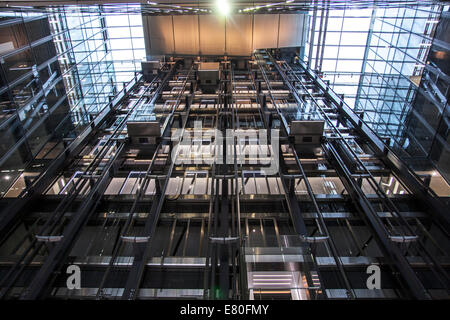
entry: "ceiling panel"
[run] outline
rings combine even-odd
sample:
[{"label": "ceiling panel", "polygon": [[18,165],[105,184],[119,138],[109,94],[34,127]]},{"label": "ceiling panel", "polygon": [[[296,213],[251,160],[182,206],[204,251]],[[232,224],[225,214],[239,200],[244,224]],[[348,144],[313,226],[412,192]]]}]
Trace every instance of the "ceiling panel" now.
[{"label": "ceiling panel", "polygon": [[262,48],[276,48],[278,40],[278,24],[279,14],[258,14],[254,16],[254,38],[253,45],[255,49]]},{"label": "ceiling panel", "polygon": [[250,55],[254,49],[304,46],[305,14],[236,14],[226,18],[215,15],[201,15],[143,16],[146,38],[146,46],[147,56],[168,54],[189,55],[238,55],[243,56]]},{"label": "ceiling panel", "polygon": [[303,39],[302,39],[304,31],[303,25],[304,25],[304,14],[280,14],[280,20],[279,35],[278,47],[289,47],[298,46],[298,43],[303,43]]},{"label": "ceiling panel", "polygon": [[253,15],[235,15],[226,20],[226,50],[227,54],[232,55],[248,55],[252,51],[253,31],[252,25],[253,21]]},{"label": "ceiling panel", "polygon": [[200,15],[199,18],[200,24],[200,28],[199,32],[200,36],[200,54],[205,55],[221,55],[225,53],[225,19],[223,16],[211,15]]},{"label": "ceiling panel", "polygon": [[150,40],[149,43],[151,52],[156,55],[165,54],[174,52],[173,44],[174,46],[172,27],[172,16],[151,16],[147,21],[147,28],[152,32],[148,32]]},{"label": "ceiling panel", "polygon": [[195,55],[199,54],[199,44],[198,15],[177,15],[173,16],[174,22],[175,48],[175,53],[180,54],[191,54]]}]

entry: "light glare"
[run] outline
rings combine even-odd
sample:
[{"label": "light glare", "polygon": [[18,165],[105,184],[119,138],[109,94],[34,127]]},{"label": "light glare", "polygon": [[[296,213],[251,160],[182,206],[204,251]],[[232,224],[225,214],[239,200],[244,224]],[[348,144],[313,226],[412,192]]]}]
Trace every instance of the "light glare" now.
[{"label": "light glare", "polygon": [[226,16],[230,13],[231,9],[230,5],[228,1],[229,0],[216,0],[216,6],[219,13],[220,14],[224,16]]}]

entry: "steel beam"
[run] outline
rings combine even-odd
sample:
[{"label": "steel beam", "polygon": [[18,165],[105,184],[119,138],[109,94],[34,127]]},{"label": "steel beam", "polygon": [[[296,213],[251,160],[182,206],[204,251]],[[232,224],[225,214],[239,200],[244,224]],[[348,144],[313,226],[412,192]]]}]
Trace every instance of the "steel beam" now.
[{"label": "steel beam", "polygon": [[344,100],[335,93],[328,85],[300,60],[299,65],[306,74],[323,93],[327,99],[335,105],[342,116],[347,121],[368,141],[375,151],[401,180],[407,187],[423,204],[423,206],[431,216],[435,217],[441,224],[444,230],[450,230],[450,217],[447,206],[443,202],[429,187],[425,186],[420,178],[413,172],[407,166],[376,134],[344,101]]},{"label": "steel beam", "polygon": [[141,80],[142,74],[137,78],[133,78],[129,83],[115,98],[111,103],[107,105],[85,130],[70,143],[65,150],[58,155],[49,165],[46,170],[39,175],[33,182],[31,186],[24,191],[5,208],[0,215],[1,216],[0,225],[0,235],[7,235],[12,225],[17,218],[25,213],[25,206],[36,199],[48,186],[48,185],[69,161],[80,152],[89,138],[93,136],[104,121],[112,114],[119,103],[124,98],[126,90],[130,90]]}]

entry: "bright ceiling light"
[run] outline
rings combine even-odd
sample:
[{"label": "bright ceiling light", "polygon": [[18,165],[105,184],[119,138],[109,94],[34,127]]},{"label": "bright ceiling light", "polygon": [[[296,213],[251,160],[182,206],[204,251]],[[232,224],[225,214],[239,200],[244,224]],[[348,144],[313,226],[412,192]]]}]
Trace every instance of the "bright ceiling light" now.
[{"label": "bright ceiling light", "polygon": [[228,1],[229,0],[216,0],[216,6],[219,13],[220,14],[224,16],[226,16],[230,13],[231,9],[231,7]]}]

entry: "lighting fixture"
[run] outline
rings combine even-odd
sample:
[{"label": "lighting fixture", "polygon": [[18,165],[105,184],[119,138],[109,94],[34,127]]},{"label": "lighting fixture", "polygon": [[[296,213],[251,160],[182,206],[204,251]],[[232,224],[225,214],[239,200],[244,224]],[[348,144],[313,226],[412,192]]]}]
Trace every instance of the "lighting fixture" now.
[{"label": "lighting fixture", "polygon": [[220,15],[226,16],[230,13],[231,9],[231,7],[228,1],[229,0],[216,0],[216,7]]}]

